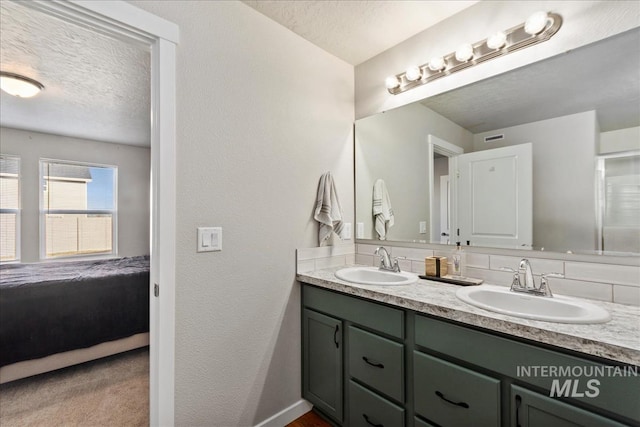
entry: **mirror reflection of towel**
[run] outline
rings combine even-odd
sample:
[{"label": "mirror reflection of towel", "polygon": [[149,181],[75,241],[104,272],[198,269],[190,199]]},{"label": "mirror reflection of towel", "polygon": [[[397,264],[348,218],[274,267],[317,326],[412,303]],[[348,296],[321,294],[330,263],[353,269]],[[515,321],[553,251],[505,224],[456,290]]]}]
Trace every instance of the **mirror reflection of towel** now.
[{"label": "mirror reflection of towel", "polygon": [[319,232],[319,245],[322,246],[327,243],[333,232],[340,236],[343,227],[342,216],[342,211],[335,186],[333,179],[330,172],[327,172],[321,176],[318,188],[314,219],[320,223]]},{"label": "mirror reflection of towel", "polygon": [[389,227],[393,226],[394,222],[394,216],[388,192],[385,183],[382,179],[378,179],[374,184],[373,193],[373,215],[375,219],[375,229],[378,235],[379,240],[385,240],[387,232]]}]

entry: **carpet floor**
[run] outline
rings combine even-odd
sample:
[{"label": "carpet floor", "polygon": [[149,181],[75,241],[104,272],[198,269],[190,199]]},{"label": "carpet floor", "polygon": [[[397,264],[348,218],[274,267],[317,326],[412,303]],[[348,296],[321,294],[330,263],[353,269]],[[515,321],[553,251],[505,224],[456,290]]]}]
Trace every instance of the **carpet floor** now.
[{"label": "carpet floor", "polygon": [[0,423],[1,427],[28,426],[45,426],[112,427],[123,426],[132,427],[149,425],[149,353],[147,347],[79,365],[0,385]]}]

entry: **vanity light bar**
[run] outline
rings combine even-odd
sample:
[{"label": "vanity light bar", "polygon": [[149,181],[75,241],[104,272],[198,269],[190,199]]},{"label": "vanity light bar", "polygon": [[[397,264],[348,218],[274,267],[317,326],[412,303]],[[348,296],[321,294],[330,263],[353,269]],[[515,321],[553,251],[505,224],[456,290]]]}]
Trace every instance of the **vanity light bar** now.
[{"label": "vanity light bar", "polygon": [[466,44],[459,47],[457,51],[441,57],[432,58],[429,62],[420,66],[412,66],[405,72],[387,78],[385,83],[389,93],[395,95],[425,84],[437,79],[476,65],[494,58],[549,40],[560,28],[562,24],[562,17],[556,13],[536,12],[528,18],[526,22],[503,32],[499,32],[481,41],[471,44]]}]

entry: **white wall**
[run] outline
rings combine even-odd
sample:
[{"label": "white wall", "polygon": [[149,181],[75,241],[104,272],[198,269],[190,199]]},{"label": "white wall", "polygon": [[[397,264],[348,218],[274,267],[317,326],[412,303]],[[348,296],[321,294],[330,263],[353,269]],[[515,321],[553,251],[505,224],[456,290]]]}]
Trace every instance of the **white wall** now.
[{"label": "white wall", "polygon": [[[301,399],[300,312],[299,286],[295,281],[295,248],[317,246],[318,225],[312,218],[319,178],[323,172],[332,171],[347,222],[353,222],[353,67],[318,48],[240,2],[196,1],[134,1],[130,3],[180,25],[180,42],[177,47],[177,201],[175,424],[179,426],[253,426]],[[222,226],[224,243],[222,252],[196,253],[196,226]]]},{"label": "white wall", "polygon": [[[635,1],[506,1],[484,0],[474,5],[359,65],[355,69],[355,115],[359,118],[400,106],[463,86],[562,53],[638,26],[640,19],[640,4]],[[529,15],[539,10],[551,11],[562,15],[563,25],[550,41],[498,58],[397,95],[390,95],[383,82],[387,76],[397,74],[405,70],[408,66],[424,64],[432,57],[445,55],[456,50],[459,45],[483,40],[491,34],[523,23]]]},{"label": "white wall", "polygon": [[[547,250],[558,251],[573,250],[592,251],[596,246],[595,163],[598,130],[595,110],[481,133],[474,135],[474,151],[478,151],[515,145],[531,142],[533,153],[533,246],[537,248],[543,247]],[[484,143],[484,137],[504,133],[504,139],[496,142]]]},{"label": "white wall", "polygon": [[2,143],[2,154],[15,155],[21,158],[20,168],[21,176],[21,262],[39,262],[39,162],[40,158],[85,162],[118,166],[118,256],[149,255],[149,218],[150,152],[148,148],[101,142],[8,128],[0,128],[0,139]]},{"label": "white wall", "polygon": [[[471,150],[473,137],[470,132],[421,104],[416,103],[356,121],[356,184],[358,195],[356,202],[357,222],[364,222],[364,238],[377,240],[378,236],[374,229],[372,210],[372,191],[374,182],[379,178],[383,179],[388,189],[396,223],[388,229],[387,240],[413,241],[430,240],[429,234],[419,234],[419,221],[427,221],[427,230],[431,229],[429,217],[428,193],[427,149],[428,135],[431,134],[446,141],[464,148],[467,152]],[[439,180],[435,185],[439,187]]]}]

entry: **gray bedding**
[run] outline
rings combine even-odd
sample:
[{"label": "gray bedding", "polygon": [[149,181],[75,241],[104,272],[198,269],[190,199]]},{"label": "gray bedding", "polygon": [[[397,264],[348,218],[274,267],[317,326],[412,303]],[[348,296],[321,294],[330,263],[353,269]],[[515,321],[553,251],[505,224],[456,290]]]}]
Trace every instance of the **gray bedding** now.
[{"label": "gray bedding", "polygon": [[10,264],[0,266],[0,366],[26,360],[38,358],[65,351],[92,346],[104,342],[114,340],[149,331],[149,256],[105,260],[60,262],[32,264]]}]

